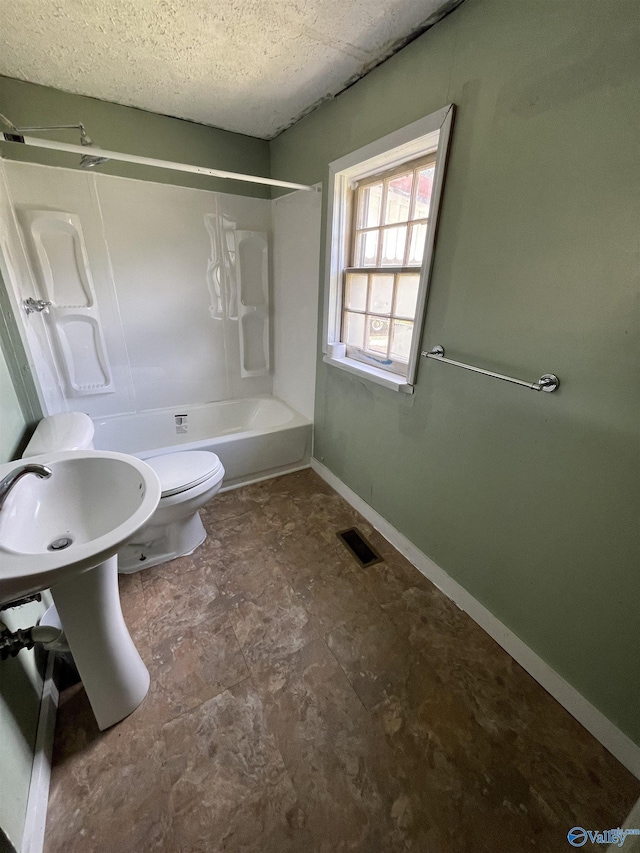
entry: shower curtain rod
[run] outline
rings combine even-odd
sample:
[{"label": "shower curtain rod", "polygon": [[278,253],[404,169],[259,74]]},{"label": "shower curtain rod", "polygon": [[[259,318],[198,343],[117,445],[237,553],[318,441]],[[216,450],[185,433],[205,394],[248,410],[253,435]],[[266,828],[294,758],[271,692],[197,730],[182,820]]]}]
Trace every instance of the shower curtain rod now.
[{"label": "shower curtain rod", "polygon": [[68,144],[9,132],[0,132],[0,142],[17,143],[34,147],[92,156],[127,162],[178,171],[285,188],[316,192],[316,188],[312,186],[273,179],[203,167],[106,150],[93,146]]}]

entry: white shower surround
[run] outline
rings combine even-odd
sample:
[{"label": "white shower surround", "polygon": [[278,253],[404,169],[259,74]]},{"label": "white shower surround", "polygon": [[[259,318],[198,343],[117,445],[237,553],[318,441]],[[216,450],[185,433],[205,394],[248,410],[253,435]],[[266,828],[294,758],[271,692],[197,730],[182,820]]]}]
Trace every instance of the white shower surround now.
[{"label": "white shower surround", "polygon": [[273,255],[273,298],[275,318],[273,339],[274,349],[274,393],[313,421],[315,404],[315,378],[317,350],[320,246],[322,196],[320,192],[313,193],[297,191],[275,199],[272,203]]},{"label": "white shower surround", "polygon": [[[272,393],[274,380],[269,372],[271,342],[268,337],[270,284],[265,279],[264,316],[258,343],[241,339],[237,312],[229,293],[237,288],[227,245],[222,264],[222,236],[218,244],[218,262],[223,279],[222,300],[217,299],[212,285],[215,248],[211,223],[228,234],[257,235],[266,249],[271,227],[271,202],[265,200],[31,164],[7,162],[0,165],[5,177],[4,192],[0,191],[0,237],[5,277],[13,288],[13,302],[24,339],[33,358],[44,412],[81,410],[95,417]],[[26,320],[19,306],[25,297],[42,298],[41,267],[25,228],[29,211],[62,212],[75,216],[82,227],[87,262],[95,290],[112,377],[111,393],[75,394],[61,368],[53,327],[54,317],[31,316]],[[263,370],[243,371],[244,357],[240,343],[264,351]]]},{"label": "white shower surround", "polygon": [[94,444],[97,450],[116,450],[145,459],[177,451],[208,450],[217,454],[226,469],[223,489],[309,466],[312,431],[311,421],[277,398],[265,395],[257,398],[232,400],[196,406],[187,406],[94,420],[95,427]]},{"label": "white shower surround", "polygon": [[[274,202],[24,163],[0,163],[0,264],[45,412],[85,411],[96,423],[96,447],[132,453],[142,458],[183,449],[208,449],[218,453],[226,469],[225,488],[309,465],[311,446],[317,339],[318,276],[321,194],[296,192]],[[31,211],[70,211],[83,242],[82,261],[89,268],[114,382],[108,393],[92,393],[90,388],[75,396],[59,365],[52,339],[55,316],[26,315],[20,305],[25,297],[42,298],[42,269],[27,230]],[[263,328],[251,346],[268,341],[264,364],[248,371],[240,321],[246,316],[259,318]],[[234,255],[246,255],[245,276],[233,274]],[[227,277],[227,289],[219,287],[218,265]]]}]

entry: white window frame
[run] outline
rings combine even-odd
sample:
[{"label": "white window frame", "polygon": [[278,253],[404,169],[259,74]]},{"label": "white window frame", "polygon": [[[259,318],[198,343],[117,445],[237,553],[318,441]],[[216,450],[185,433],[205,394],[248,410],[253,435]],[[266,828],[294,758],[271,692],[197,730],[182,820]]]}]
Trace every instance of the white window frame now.
[{"label": "white window frame", "polygon": [[[428,292],[432,269],[436,232],[455,105],[451,104],[329,164],[329,181],[323,336],[323,362],[397,391],[413,393],[418,363]],[[406,377],[347,356],[345,345],[340,343],[343,301],[343,273],[347,263],[351,233],[348,207],[352,185],[359,180],[436,151],[434,179],[416,309],[411,347]]]}]

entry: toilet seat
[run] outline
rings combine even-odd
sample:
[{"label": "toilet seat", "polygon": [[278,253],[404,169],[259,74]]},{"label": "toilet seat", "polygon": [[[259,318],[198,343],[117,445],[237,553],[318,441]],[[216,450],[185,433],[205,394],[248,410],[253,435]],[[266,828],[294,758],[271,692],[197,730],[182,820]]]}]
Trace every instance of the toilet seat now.
[{"label": "toilet seat", "polygon": [[209,451],[186,451],[166,454],[149,458],[144,460],[158,475],[161,485],[161,499],[182,493],[206,481],[210,481],[212,485],[218,480],[222,480],[224,473],[224,469],[217,455]]}]

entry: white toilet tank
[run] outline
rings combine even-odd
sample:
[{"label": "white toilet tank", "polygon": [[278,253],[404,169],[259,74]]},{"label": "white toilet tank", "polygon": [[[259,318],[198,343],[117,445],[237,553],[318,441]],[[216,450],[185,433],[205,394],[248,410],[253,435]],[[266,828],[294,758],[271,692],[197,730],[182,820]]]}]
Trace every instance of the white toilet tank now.
[{"label": "white toilet tank", "polygon": [[90,417],[84,413],[78,412],[65,412],[45,417],[38,424],[23,454],[23,458],[34,456],[49,452],[93,449],[94,424]]}]

